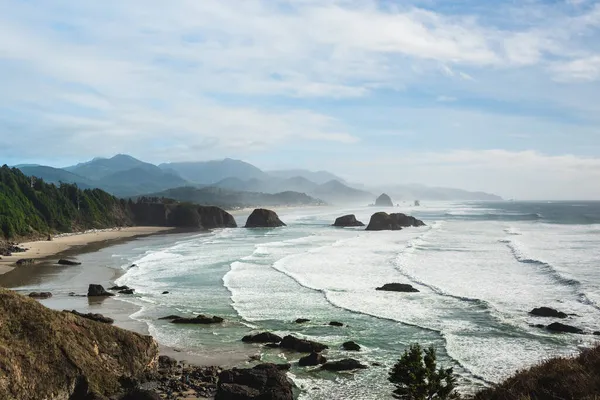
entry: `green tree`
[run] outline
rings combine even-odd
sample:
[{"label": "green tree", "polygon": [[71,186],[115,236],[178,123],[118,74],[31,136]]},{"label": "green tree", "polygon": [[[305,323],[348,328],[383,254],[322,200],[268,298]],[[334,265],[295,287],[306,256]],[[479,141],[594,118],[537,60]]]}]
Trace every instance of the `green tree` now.
[{"label": "green tree", "polygon": [[413,344],[404,353],[400,360],[395,364],[390,373],[388,378],[391,383],[395,384],[396,388],[393,394],[395,398],[405,400],[440,400],[457,399],[460,397],[456,391],[456,377],[454,376],[452,368],[444,369],[441,366],[438,370],[436,360],[436,353],[434,348],[422,349],[419,344]]}]

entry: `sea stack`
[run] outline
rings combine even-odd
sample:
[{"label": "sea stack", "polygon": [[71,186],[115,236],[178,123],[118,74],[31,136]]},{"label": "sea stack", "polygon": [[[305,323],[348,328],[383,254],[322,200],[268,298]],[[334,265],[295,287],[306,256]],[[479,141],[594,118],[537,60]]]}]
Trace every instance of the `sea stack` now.
[{"label": "sea stack", "polygon": [[361,221],[357,220],[354,214],[349,214],[351,215],[347,215],[337,218],[334,223],[333,226],[338,227],[352,227],[363,226],[365,225]]},{"label": "sea stack", "polygon": [[379,212],[372,215],[370,222],[366,229],[368,231],[397,230],[407,227],[416,227],[425,226],[424,222],[413,217],[400,213],[396,213],[388,214],[384,212]]},{"label": "sea stack", "polygon": [[391,199],[387,194],[383,193],[376,199],[375,206],[382,207],[394,207],[393,203]]},{"label": "sea stack", "polygon": [[265,209],[255,209],[252,213],[248,218],[245,227],[248,228],[252,228],[277,227],[286,226],[286,224],[281,221],[276,213],[273,211]]}]

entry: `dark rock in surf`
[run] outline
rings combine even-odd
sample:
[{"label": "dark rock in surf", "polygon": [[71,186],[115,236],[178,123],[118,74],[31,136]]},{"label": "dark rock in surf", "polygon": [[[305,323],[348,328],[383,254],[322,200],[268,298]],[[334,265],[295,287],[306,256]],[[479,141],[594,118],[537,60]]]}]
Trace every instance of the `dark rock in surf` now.
[{"label": "dark rock in surf", "polygon": [[328,348],[328,346],[320,343],[304,339],[297,338],[290,335],[286,335],[282,340],[279,347],[289,350],[291,350],[303,353],[309,353],[316,352],[318,353]]},{"label": "dark rock in surf", "polygon": [[81,313],[75,310],[63,310],[63,312],[68,312],[78,316],[84,318],[94,321],[109,324],[115,323],[113,319],[102,315],[103,314],[91,313],[86,313],[88,314]]},{"label": "dark rock in surf", "polygon": [[265,347],[274,349],[276,348],[280,348],[280,347],[279,343],[267,343],[263,346]]},{"label": "dark rock in surf", "polygon": [[176,315],[170,315],[163,317],[157,319],[162,320],[171,320],[180,319],[183,317]]},{"label": "dark rock in surf", "polygon": [[343,342],[342,347],[343,349],[349,351],[360,351],[361,349],[360,345],[353,341],[348,341],[344,343]]},{"label": "dark rock in surf", "polygon": [[566,333],[582,334],[585,332],[581,329],[568,325],[556,322],[554,322],[546,327],[546,329],[553,332]]},{"label": "dark rock in surf", "polygon": [[330,327],[331,326],[338,327],[343,327],[344,325],[343,323],[336,321],[333,321],[329,322]]},{"label": "dark rock in surf", "polygon": [[569,316],[565,313],[548,307],[540,307],[538,308],[534,308],[529,314],[536,316],[543,317],[561,318],[562,319],[566,318]]},{"label": "dark rock in surf", "polygon": [[194,318],[179,318],[171,320],[171,323],[180,324],[216,324],[221,323],[225,320],[223,318],[216,316],[211,317],[203,315],[199,315]]},{"label": "dark rock in surf", "polygon": [[207,229],[226,228],[236,228],[237,224],[233,216],[219,207],[211,206],[200,206],[197,211],[200,217],[200,221],[203,228]]},{"label": "dark rock in surf", "polygon": [[121,294],[128,295],[133,295],[134,293],[134,289],[123,289],[125,290],[121,290],[117,293]]},{"label": "dark rock in surf", "polygon": [[279,218],[277,214],[273,211],[265,209],[255,209],[252,213],[248,218],[245,227],[248,228],[276,227],[286,226]]},{"label": "dark rock in surf", "polygon": [[118,291],[125,290],[131,289],[127,286],[115,286],[108,288],[108,290]]},{"label": "dark rock in surf", "polygon": [[298,364],[300,366],[314,366],[324,364],[327,362],[327,359],[319,353],[314,352],[309,355],[301,358],[299,359]]},{"label": "dark rock in surf", "polygon": [[163,291],[162,293],[163,295],[168,294],[169,294],[169,291]]},{"label": "dark rock in surf", "polygon": [[300,318],[298,318],[295,322],[295,323],[300,324],[306,323],[311,321],[309,320],[311,319]]},{"label": "dark rock in surf", "polygon": [[357,220],[354,214],[349,214],[351,215],[347,215],[337,218],[334,223],[333,226],[338,227],[352,227],[365,226],[362,222]]},{"label": "dark rock in surf", "polygon": [[35,260],[31,258],[27,259],[19,259],[16,263],[17,266],[22,266],[31,265],[35,263]]},{"label": "dark rock in surf", "polygon": [[90,297],[101,297],[114,296],[114,294],[106,291],[103,287],[102,285],[94,284],[90,284],[88,289],[88,293],[87,296]]},{"label": "dark rock in surf", "polygon": [[215,400],[248,400],[252,399],[277,400],[293,400],[293,396],[292,385],[287,378],[284,368],[290,368],[287,365],[283,367],[273,364],[262,364],[250,369],[233,369],[224,371],[219,374],[219,378]]},{"label": "dark rock in surf", "polygon": [[376,290],[381,291],[407,292],[419,292],[419,290],[415,288],[408,284],[394,283],[387,283],[389,284],[385,284],[381,287],[376,288]]},{"label": "dark rock in surf", "polygon": [[279,336],[270,332],[263,332],[258,334],[245,336],[242,338],[242,342],[249,343],[279,343],[283,339]]},{"label": "dark rock in surf", "polygon": [[391,197],[384,193],[381,195],[376,199],[375,206],[382,207],[394,207]]},{"label": "dark rock in surf", "polygon": [[31,292],[29,295],[30,298],[41,299],[47,299],[52,297],[52,293],[48,292]]},{"label": "dark rock in surf", "polygon": [[73,261],[66,259],[62,259],[58,260],[57,264],[61,265],[72,266],[81,265],[81,263],[79,262]]},{"label": "dark rock in surf", "polygon": [[338,361],[328,362],[320,367],[324,370],[337,372],[342,371],[347,371],[359,369],[364,369],[369,368],[362,364],[357,360],[353,359],[344,359]]},{"label": "dark rock in surf", "polygon": [[595,331],[594,330],[593,335],[600,336],[600,331]]},{"label": "dark rock in surf", "polygon": [[400,213],[396,213],[388,214],[384,212],[379,212],[372,215],[369,224],[366,229],[367,231],[400,230],[407,227],[416,227],[425,226],[424,222],[413,217]]}]

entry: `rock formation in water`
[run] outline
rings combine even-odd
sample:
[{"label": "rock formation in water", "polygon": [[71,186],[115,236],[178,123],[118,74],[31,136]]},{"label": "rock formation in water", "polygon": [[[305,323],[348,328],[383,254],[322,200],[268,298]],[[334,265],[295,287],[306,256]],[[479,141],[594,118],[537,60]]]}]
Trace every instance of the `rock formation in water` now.
[{"label": "rock formation in water", "polygon": [[296,352],[307,353],[317,352],[318,353],[328,348],[328,346],[320,343],[304,339],[300,339],[290,335],[286,335],[282,340],[279,346],[284,349],[296,351]]},{"label": "rock formation in water", "polygon": [[407,227],[416,227],[425,226],[424,222],[413,217],[400,213],[396,213],[388,214],[384,212],[379,212],[372,215],[369,224],[366,229],[368,231],[397,230]]},{"label": "rock formation in water", "polygon": [[389,284],[385,284],[381,287],[376,288],[376,290],[381,291],[407,292],[419,292],[419,290],[408,284],[394,283],[387,283]]},{"label": "rock formation in water", "polygon": [[393,203],[391,199],[387,194],[383,193],[376,199],[375,206],[382,207],[394,207]]},{"label": "rock formation in water", "polygon": [[258,334],[245,336],[242,338],[242,342],[249,343],[279,343],[283,339],[279,336],[270,332],[263,332]]},{"label": "rock formation in water", "polygon": [[280,366],[273,364],[262,364],[250,369],[234,369],[223,371],[219,376],[219,380],[215,400],[249,400],[253,399],[276,400],[293,400],[292,385],[288,379],[285,372],[289,367],[289,365]]},{"label": "rock formation in water", "polygon": [[252,213],[248,218],[245,227],[248,228],[276,227],[286,226],[279,218],[277,214],[273,211],[265,209],[255,209]]},{"label": "rock formation in water", "polygon": [[322,355],[319,353],[314,352],[310,354],[299,359],[298,364],[300,366],[314,366],[324,364],[327,362],[327,358],[326,358]]},{"label": "rock formation in water", "polygon": [[79,394],[91,392],[104,396],[112,396],[120,392],[122,379],[137,379],[157,366],[158,358],[158,346],[152,338],[77,316],[71,313],[50,310],[34,300],[5,289],[0,289],[0,372],[0,399],[28,400],[45,399],[53,400],[88,397],[71,397],[75,391]]},{"label": "rock formation in water", "polygon": [[546,329],[553,332],[564,333],[568,333],[583,334],[584,332],[582,329],[568,325],[557,322],[554,322],[546,327]]},{"label": "rock formation in water", "polygon": [[105,290],[103,286],[98,284],[90,284],[88,289],[88,293],[87,296],[90,297],[103,297],[114,296],[114,294],[109,292]]},{"label": "rock formation in water", "polygon": [[72,266],[81,265],[81,263],[79,262],[74,261],[66,259],[62,259],[58,260],[57,264],[62,265]]},{"label": "rock formation in water", "polygon": [[361,349],[360,345],[353,341],[347,341],[342,344],[342,348],[345,350],[350,351],[360,351]]},{"label": "rock formation in water", "polygon": [[366,369],[367,367],[358,361],[354,359],[343,359],[343,360],[328,362],[320,367],[324,370],[337,372],[340,371],[347,371],[359,369]]},{"label": "rock formation in water", "polygon": [[546,317],[559,318],[563,319],[568,317],[569,316],[565,313],[558,311],[558,310],[547,307],[538,307],[540,308],[535,308],[531,311],[530,312],[531,315],[542,317]]},{"label": "rock formation in water", "polygon": [[177,324],[216,324],[224,322],[223,318],[216,316],[211,317],[203,315],[199,315],[194,318],[176,318],[171,320],[172,323]]},{"label": "rock formation in water", "polygon": [[337,218],[334,223],[333,226],[340,227],[350,227],[365,226],[362,222],[357,220],[354,214],[349,214],[351,215],[347,215]]}]

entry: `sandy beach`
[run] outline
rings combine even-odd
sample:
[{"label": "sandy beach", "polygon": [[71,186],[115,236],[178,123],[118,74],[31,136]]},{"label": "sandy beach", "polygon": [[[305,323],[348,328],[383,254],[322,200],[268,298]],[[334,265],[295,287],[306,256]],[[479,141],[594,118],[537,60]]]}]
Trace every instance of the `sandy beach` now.
[{"label": "sandy beach", "polygon": [[33,259],[44,259],[74,248],[88,245],[99,242],[112,241],[149,235],[168,232],[174,228],[164,227],[127,227],[125,228],[119,228],[89,231],[80,233],[66,234],[55,236],[52,241],[36,241],[19,243],[19,246],[27,249],[27,252],[15,253],[11,256],[3,257],[0,261],[0,274],[3,274],[13,269],[17,260],[26,258]]}]

